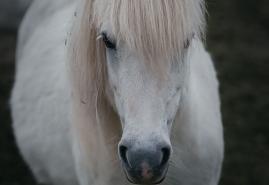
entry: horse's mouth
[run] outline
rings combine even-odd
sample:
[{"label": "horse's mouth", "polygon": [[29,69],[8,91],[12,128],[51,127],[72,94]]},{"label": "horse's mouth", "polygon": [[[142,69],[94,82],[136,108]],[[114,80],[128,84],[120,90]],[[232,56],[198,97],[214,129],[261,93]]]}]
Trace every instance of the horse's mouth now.
[{"label": "horse's mouth", "polygon": [[147,180],[139,179],[131,177],[127,171],[127,169],[125,169],[123,170],[125,174],[126,178],[129,182],[133,184],[146,185],[155,185],[160,184],[166,179],[166,175],[168,170],[168,166],[162,171],[164,171],[161,176],[156,178],[156,177],[153,179]]}]

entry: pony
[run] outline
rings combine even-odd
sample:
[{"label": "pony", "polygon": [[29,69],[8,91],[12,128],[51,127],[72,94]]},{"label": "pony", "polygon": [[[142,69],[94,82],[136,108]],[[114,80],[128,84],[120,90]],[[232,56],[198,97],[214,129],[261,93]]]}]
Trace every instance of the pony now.
[{"label": "pony", "polygon": [[201,0],[54,0],[33,0],[20,28],[18,40],[15,84],[12,92],[11,105],[14,132],[20,152],[32,171],[38,183],[60,185],[116,185],[139,184],[186,185],[217,185],[220,177],[224,148],[217,77],[211,58],[204,46],[205,34],[205,2]]}]

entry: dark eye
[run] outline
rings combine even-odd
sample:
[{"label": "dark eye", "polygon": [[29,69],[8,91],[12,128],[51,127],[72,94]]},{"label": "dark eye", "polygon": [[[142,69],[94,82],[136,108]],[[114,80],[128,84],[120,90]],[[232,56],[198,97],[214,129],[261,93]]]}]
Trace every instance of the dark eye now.
[{"label": "dark eye", "polygon": [[184,43],[184,49],[188,49],[190,45],[190,40],[188,38]]},{"label": "dark eye", "polygon": [[107,33],[102,33],[102,38],[104,43],[107,48],[111,49],[116,50],[116,44],[111,41],[106,34]]}]

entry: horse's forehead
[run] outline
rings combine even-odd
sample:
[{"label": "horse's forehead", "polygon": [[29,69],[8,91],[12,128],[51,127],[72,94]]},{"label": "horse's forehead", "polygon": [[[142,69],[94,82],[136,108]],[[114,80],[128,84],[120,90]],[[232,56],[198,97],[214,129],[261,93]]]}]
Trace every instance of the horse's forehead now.
[{"label": "horse's forehead", "polygon": [[109,0],[97,0],[95,4],[95,16],[97,24],[97,27],[106,27],[111,35],[118,41],[124,41],[129,48],[137,50],[141,54],[148,59],[154,58],[155,60],[161,57],[171,57],[171,55],[178,54],[182,51],[185,42],[194,34],[199,37],[202,31],[203,18],[200,4],[201,0],[153,0],[143,1]]}]

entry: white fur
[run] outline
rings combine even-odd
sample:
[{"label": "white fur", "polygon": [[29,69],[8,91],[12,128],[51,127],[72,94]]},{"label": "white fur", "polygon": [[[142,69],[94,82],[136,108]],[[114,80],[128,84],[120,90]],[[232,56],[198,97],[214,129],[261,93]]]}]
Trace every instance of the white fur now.
[{"label": "white fur", "polygon": [[[29,165],[38,181],[42,183],[60,185],[91,185],[128,184],[117,159],[117,145],[121,136],[121,125],[124,130],[122,140],[130,137],[139,138],[144,145],[150,147],[150,134],[155,134],[173,146],[173,154],[167,178],[162,185],[217,185],[220,175],[223,156],[223,138],[218,90],[218,84],[212,61],[199,38],[193,39],[184,59],[183,71],[168,74],[170,81],[161,85],[162,91],[158,92],[159,86],[155,84],[154,74],[144,72],[145,68],[131,50],[124,52],[120,61],[113,59],[113,55],[107,50],[108,70],[108,77],[107,94],[110,104],[115,108],[108,111],[111,116],[99,115],[102,120],[110,123],[104,128],[105,148],[89,148],[93,158],[90,163],[86,160],[89,156],[84,151],[80,142],[80,137],[76,134],[88,135],[92,140],[96,133],[88,133],[88,129],[83,133],[73,131],[71,124],[76,125],[71,117],[72,111],[76,111],[76,107],[72,108],[71,97],[72,88],[68,75],[68,56],[65,44],[68,33],[71,28],[71,21],[78,1],[66,0],[35,0],[25,18],[20,30],[17,54],[16,79],[11,101],[15,135],[21,152],[25,160]],[[172,104],[167,110],[163,107],[176,86],[180,86],[180,91],[173,97]],[[173,127],[165,128],[160,120],[174,117]],[[119,62],[125,60],[113,72],[112,62]],[[119,116],[125,119],[125,123],[119,124]],[[138,87],[128,83],[136,82]],[[77,121],[85,121],[82,116]],[[133,96],[141,98],[132,100]],[[171,142],[169,135],[171,129]],[[83,115],[89,112],[77,114]],[[116,85],[117,91],[113,89]]]}]

